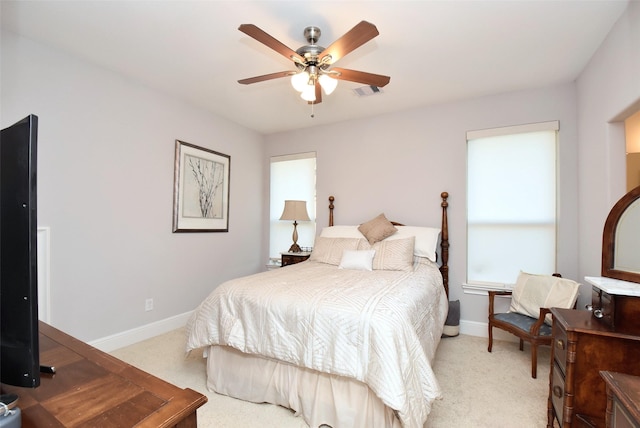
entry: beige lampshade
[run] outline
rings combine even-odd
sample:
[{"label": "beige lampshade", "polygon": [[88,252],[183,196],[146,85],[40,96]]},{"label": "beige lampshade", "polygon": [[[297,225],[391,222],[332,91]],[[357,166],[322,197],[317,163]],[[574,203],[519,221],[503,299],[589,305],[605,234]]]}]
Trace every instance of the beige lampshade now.
[{"label": "beige lampshade", "polygon": [[296,200],[285,200],[285,206],[282,214],[280,220],[308,221],[310,221],[307,210],[306,205],[306,201]]}]

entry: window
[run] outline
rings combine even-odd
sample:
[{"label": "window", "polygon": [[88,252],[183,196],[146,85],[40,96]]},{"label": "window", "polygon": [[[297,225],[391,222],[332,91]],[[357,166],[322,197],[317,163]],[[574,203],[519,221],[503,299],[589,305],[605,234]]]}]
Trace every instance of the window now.
[{"label": "window", "polygon": [[297,154],[272,157],[270,171],[270,233],[269,256],[273,258],[279,258],[281,252],[287,251],[293,243],[293,222],[289,221],[279,220],[282,214],[285,200],[303,200],[307,202],[307,209],[310,221],[298,222],[297,228],[298,234],[298,244],[302,247],[312,247],[315,238],[316,202],[316,156],[315,152]]},{"label": "window", "polygon": [[560,124],[557,121],[479,131],[467,132],[467,284],[492,288],[514,283],[520,270],[532,273],[550,274],[556,271],[557,132]]}]

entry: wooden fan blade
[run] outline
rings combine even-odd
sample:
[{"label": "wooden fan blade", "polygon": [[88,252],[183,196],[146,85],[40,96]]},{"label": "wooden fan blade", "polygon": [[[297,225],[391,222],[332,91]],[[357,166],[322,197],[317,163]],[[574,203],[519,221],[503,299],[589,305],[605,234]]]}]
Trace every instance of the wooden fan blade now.
[{"label": "wooden fan blade", "polygon": [[315,92],[316,100],[314,101],[308,101],[308,104],[318,104],[322,102],[322,92],[320,83],[316,79],[315,86]]},{"label": "wooden fan blade", "polygon": [[282,43],[253,24],[241,24],[238,29],[244,33],[291,60],[296,61],[295,58],[304,64],[304,58]]},{"label": "wooden fan blade", "polygon": [[281,71],[283,72],[278,72],[265,75],[257,76],[240,80],[238,80],[238,83],[243,84],[250,84],[278,78],[287,77],[296,73],[292,71]]},{"label": "wooden fan blade", "polygon": [[331,73],[330,76],[336,79],[356,82],[378,87],[383,87],[390,82],[390,77],[382,75],[347,69],[334,67],[329,70],[338,74]]},{"label": "wooden fan blade", "polygon": [[370,40],[379,35],[379,33],[376,26],[366,21],[362,21],[354,27],[324,50],[320,55],[320,63],[332,64],[344,56]]}]

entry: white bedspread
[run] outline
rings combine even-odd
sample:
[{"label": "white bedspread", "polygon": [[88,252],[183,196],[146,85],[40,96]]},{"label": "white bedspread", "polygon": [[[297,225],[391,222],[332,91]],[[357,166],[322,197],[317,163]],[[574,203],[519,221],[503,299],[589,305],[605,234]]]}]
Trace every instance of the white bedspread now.
[{"label": "white bedspread", "polygon": [[417,259],[413,271],[360,271],[339,269],[333,265],[309,261],[262,273],[229,281],[216,288],[195,311],[188,323],[187,351],[215,344],[227,345],[249,354],[256,354],[323,372],[354,378],[367,384],[386,405],[395,410],[405,427],[421,428],[426,420],[433,400],[440,397],[441,392],[431,366],[441,335],[447,312],[447,299],[438,267],[425,259]]}]

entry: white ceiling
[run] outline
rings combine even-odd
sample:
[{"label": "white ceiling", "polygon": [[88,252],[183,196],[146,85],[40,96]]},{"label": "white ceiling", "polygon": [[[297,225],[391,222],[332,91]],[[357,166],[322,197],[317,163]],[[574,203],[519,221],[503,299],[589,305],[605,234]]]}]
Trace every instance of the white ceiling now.
[{"label": "white ceiling", "polygon": [[[1,1],[2,27],[84,58],[190,102],[263,134],[320,125],[485,95],[570,82],[577,77],[627,6],[627,0],[573,0],[375,1],[140,1]],[[318,44],[327,47],[363,19],[377,25],[380,35],[338,61],[335,66],[391,76],[391,81],[379,95],[358,98],[352,90],[363,85],[341,80],[336,91],[315,108],[315,117],[311,118],[311,107],[301,100],[286,78],[248,85],[237,84],[238,79],[280,71],[295,70],[292,62],[237,30],[240,23],[254,24],[294,50],[305,44],[303,29],[311,24],[320,27],[322,35]]]}]

